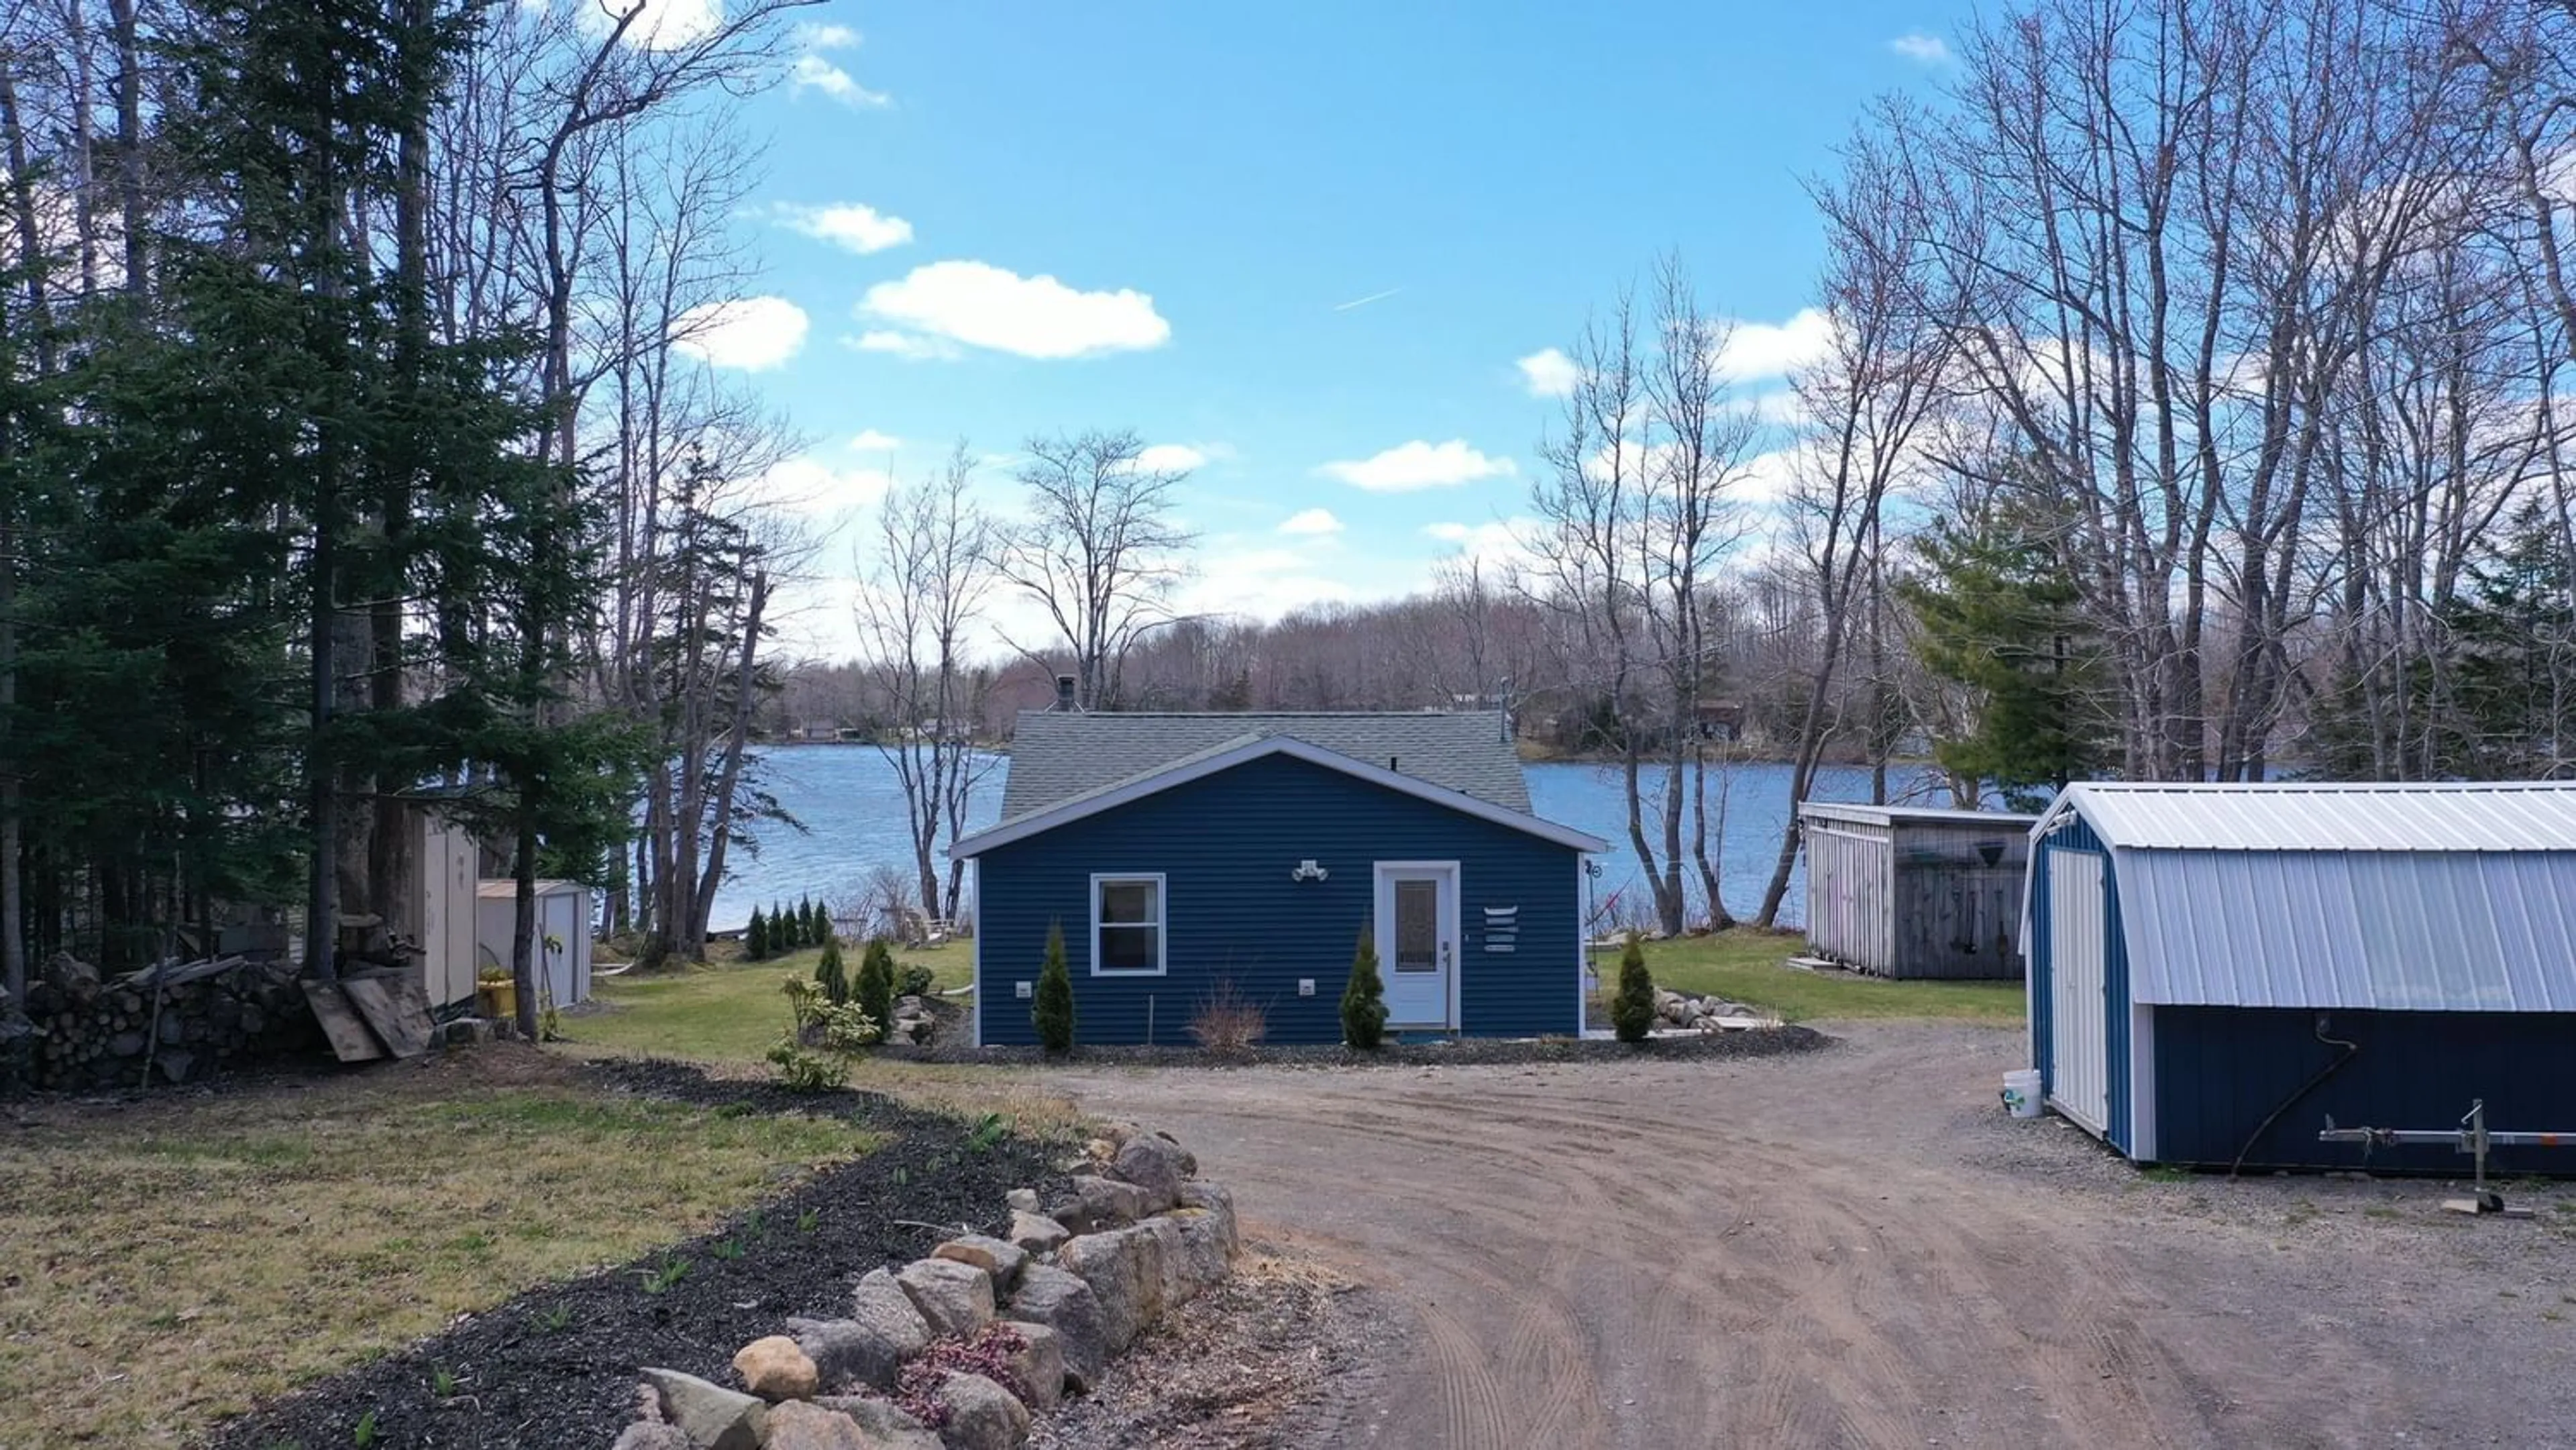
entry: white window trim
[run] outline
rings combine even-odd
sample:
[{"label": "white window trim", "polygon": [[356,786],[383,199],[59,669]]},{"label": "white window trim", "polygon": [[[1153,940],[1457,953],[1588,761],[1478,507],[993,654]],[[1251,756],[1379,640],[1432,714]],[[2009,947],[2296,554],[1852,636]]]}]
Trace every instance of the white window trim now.
[{"label": "white window trim", "polygon": [[[1168,971],[1168,888],[1164,872],[1097,872],[1091,874],[1088,910],[1090,918],[1090,975],[1118,979],[1164,976]],[[1104,923],[1100,919],[1101,888],[1108,883],[1131,884],[1150,881],[1155,889],[1156,914],[1151,924],[1156,930],[1156,965],[1150,969],[1107,969],[1101,965],[1100,936]],[[1148,923],[1117,923],[1122,926],[1140,926]]]}]

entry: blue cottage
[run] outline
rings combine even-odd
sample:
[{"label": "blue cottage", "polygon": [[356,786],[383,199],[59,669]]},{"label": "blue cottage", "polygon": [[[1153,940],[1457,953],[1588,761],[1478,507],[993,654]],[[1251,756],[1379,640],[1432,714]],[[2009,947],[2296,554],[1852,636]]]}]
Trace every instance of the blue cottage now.
[{"label": "blue cottage", "polygon": [[1581,937],[1582,858],[1606,842],[1533,815],[1521,766],[1502,713],[1131,714],[1046,711],[1018,718],[999,823],[955,842],[951,855],[975,862],[978,1045],[1034,1043],[1029,1006],[1051,925],[1064,931],[1081,1041],[1098,1044],[1185,1043],[1191,1016],[1224,988],[1267,1009],[1267,1040],[1285,1044],[1341,1041],[1338,1005],[1361,932],[1375,940],[1393,1030],[1492,1036],[1578,1035],[1582,1024],[1585,965]]},{"label": "blue cottage", "polygon": [[[2483,1098],[2492,1131],[2576,1130],[2576,785],[2558,783],[2193,785],[2084,783],[2066,788],[2033,827],[2023,930],[2031,1040],[2049,1106],[2138,1162],[2462,1172],[2464,1163],[2449,1146],[2378,1148],[2318,1142],[2323,1126],[2444,1130]],[[2576,1172],[2576,1153],[2498,1148],[2491,1161],[2501,1171]]]}]

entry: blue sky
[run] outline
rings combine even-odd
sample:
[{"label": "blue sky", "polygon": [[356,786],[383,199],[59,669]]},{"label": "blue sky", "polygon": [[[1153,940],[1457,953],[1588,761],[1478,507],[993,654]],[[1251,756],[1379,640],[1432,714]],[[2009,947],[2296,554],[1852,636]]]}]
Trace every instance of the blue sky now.
[{"label": "blue sky", "polygon": [[[1194,468],[1183,513],[1203,537],[1192,605],[1268,616],[1309,600],[1382,598],[1421,587],[1433,564],[1520,512],[1555,408],[1519,362],[1567,341],[1587,314],[1669,248],[1680,251],[1709,306],[1739,319],[1739,392],[1758,396],[1797,350],[1819,244],[1800,178],[1819,171],[1874,93],[1938,85],[1948,64],[1923,38],[1947,34],[1966,6],[1935,3],[1739,7],[1707,4],[856,4],[811,9],[795,81],[748,104],[747,125],[773,138],[758,209],[743,219],[767,270],[709,345],[812,440],[780,484],[825,528],[840,526],[819,567],[847,575],[855,536],[846,523],[894,475],[921,476],[960,438],[991,456],[994,492],[1007,496],[1007,456],[1031,431],[1128,426]],[[789,628],[790,649],[845,654],[844,589],[819,585]]]}]

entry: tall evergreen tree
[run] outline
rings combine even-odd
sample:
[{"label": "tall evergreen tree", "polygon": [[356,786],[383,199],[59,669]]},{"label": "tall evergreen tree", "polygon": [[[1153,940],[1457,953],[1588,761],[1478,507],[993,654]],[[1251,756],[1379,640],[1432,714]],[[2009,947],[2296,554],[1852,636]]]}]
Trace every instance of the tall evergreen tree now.
[{"label": "tall evergreen tree", "polygon": [[2024,507],[1999,499],[1965,518],[1939,520],[1919,543],[1923,567],[1897,587],[1917,623],[1916,654],[1931,673],[1968,687],[1976,699],[1973,722],[1958,734],[1933,741],[1936,759],[1956,777],[1994,784],[2016,808],[2027,809],[2070,781],[2094,774],[2106,760],[2105,683],[2098,637],[2079,615],[2077,593],[2047,545],[2043,524]]}]

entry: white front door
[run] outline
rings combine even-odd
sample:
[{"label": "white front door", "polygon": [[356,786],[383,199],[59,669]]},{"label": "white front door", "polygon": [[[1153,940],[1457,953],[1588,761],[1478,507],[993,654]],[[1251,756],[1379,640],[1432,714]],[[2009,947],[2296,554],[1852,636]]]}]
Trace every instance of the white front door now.
[{"label": "white front door", "polygon": [[1376,865],[1375,937],[1390,1027],[1413,1029],[1455,1029],[1457,1025],[1457,966],[1459,933],[1458,868],[1455,862],[1381,862]]}]

